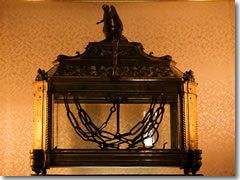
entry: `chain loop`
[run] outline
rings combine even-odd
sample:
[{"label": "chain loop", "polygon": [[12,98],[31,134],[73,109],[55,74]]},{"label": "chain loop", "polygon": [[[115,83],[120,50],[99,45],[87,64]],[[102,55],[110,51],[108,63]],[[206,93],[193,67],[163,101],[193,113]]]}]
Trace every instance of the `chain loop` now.
[{"label": "chain loop", "polygon": [[116,109],[115,104],[111,107],[110,112],[112,113],[116,111]]},{"label": "chain loop", "polygon": [[[102,130],[107,126],[110,119],[113,113],[116,112],[116,105],[114,102],[112,107],[110,108],[110,112],[106,120],[99,128],[95,125],[90,117],[87,113],[81,106],[80,101],[79,103],[78,97],[74,97],[74,103],[78,111],[78,116],[80,120],[79,122],[71,111],[67,100],[67,96],[65,96],[64,101],[67,112],[67,116],[71,124],[75,130],[78,135],[85,141],[89,141],[97,143],[101,149],[105,149],[110,148],[119,149],[121,144],[128,144],[128,149],[135,148],[137,144],[142,143],[144,149],[151,149],[155,145],[159,138],[159,133],[157,129],[162,121],[164,112],[164,107],[166,103],[167,97],[163,96],[159,105],[155,111],[154,111],[157,101],[157,97],[152,97],[152,102],[150,106],[148,111],[143,118],[142,121],[138,122],[128,133],[121,134],[119,133],[114,135],[113,133]],[[156,134],[156,138],[151,147],[146,147],[144,143],[144,139],[151,138]],[[111,99],[123,99],[121,98],[117,98],[115,97]],[[83,125],[81,129],[79,123]],[[107,100],[110,99],[109,97],[105,99]]]}]

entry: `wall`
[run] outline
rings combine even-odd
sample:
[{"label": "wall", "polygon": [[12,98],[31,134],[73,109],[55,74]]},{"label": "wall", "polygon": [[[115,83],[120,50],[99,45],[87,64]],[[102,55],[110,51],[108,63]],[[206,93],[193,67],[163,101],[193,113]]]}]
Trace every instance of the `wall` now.
[{"label": "wall", "polygon": [[[146,52],[153,51],[155,56],[171,55],[177,63],[177,67],[183,71],[193,69],[198,84],[199,148],[203,150],[203,163],[200,173],[209,176],[230,176],[235,175],[235,6],[233,1],[194,2],[164,1],[165,2],[131,3],[110,3],[115,5],[124,25],[124,35],[131,41],[142,42]],[[102,26],[95,23],[102,19],[103,12],[101,8],[102,3],[56,2],[38,2],[2,1],[0,8],[0,37],[1,41],[0,50],[0,85],[0,115],[1,119],[0,124],[0,160],[0,175],[31,175],[29,156],[29,151],[32,147],[33,127],[33,83],[38,68],[48,69],[52,66],[52,62],[59,54],[74,55],[78,49],[81,54],[89,41],[98,41],[103,39]],[[141,169],[129,169],[122,171],[117,169],[109,170],[105,169],[97,172],[128,173],[142,173]],[[146,169],[145,172],[152,173],[163,173],[158,169]],[[90,173],[95,171],[90,169],[83,169],[81,173]],[[176,171],[167,169],[167,173]]]}]

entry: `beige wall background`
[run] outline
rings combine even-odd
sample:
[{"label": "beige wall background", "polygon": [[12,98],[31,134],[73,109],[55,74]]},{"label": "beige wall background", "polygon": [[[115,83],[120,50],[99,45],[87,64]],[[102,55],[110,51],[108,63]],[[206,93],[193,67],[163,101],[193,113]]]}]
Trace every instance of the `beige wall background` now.
[{"label": "beige wall background", "polygon": [[[198,84],[198,110],[199,132],[199,148],[203,150],[203,164],[199,172],[207,176],[230,176],[235,175],[235,6],[234,1],[220,1],[204,2],[174,1],[165,2],[111,3],[116,7],[124,26],[124,35],[131,41],[141,42],[148,54],[152,50],[155,56],[171,55],[177,63],[177,67],[183,71],[193,69]],[[32,147],[33,127],[33,83],[38,68],[48,69],[52,66],[52,62],[59,54],[74,55],[78,49],[81,54],[89,41],[99,41],[103,39],[102,26],[95,23],[102,19],[103,13],[101,7],[103,3],[57,2],[48,2],[1,1],[0,10],[0,86],[0,132],[0,175],[14,176],[21,175],[27,176],[31,174],[29,151]],[[116,169],[111,170],[107,169],[94,170],[85,168],[77,173],[135,173],[139,174],[143,172],[152,173],[162,173],[162,170],[148,168],[144,170],[135,168],[122,170]],[[70,173],[66,169],[60,172]],[[167,170],[168,174],[176,170]],[[58,171],[53,169],[52,173]]]}]

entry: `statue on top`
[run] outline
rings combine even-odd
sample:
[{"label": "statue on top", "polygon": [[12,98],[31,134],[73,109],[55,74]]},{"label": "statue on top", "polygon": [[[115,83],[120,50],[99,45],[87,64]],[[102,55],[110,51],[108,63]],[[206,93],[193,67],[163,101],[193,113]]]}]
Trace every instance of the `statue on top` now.
[{"label": "statue on top", "polygon": [[106,40],[111,40],[115,39],[120,40],[127,40],[122,34],[123,29],[123,25],[120,19],[114,6],[111,5],[110,7],[107,5],[103,5],[102,8],[104,12],[103,20],[100,21],[96,23],[99,24],[103,22],[104,22],[103,32],[106,38]]}]

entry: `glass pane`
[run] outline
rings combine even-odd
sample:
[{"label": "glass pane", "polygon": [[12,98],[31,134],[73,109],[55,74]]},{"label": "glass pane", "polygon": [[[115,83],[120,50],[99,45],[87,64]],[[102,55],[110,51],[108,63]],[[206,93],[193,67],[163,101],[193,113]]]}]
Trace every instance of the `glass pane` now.
[{"label": "glass pane", "polygon": [[[54,105],[54,146],[60,149],[98,149],[100,148],[96,142],[85,141],[76,133],[67,116],[67,112],[64,104],[59,103]],[[150,104],[120,104],[120,112],[119,129],[120,134],[129,133],[134,126],[139,122],[143,120],[144,117],[148,111]],[[165,110],[162,121],[158,128],[159,138],[157,139],[157,133],[155,132],[153,137],[147,138],[142,142],[138,143],[136,148],[134,149],[143,147],[143,143],[148,147],[151,147],[154,142],[157,141],[152,149],[162,149],[164,144],[166,149],[170,149],[171,145],[170,126],[170,108],[168,104],[165,105]],[[94,124],[99,128],[107,119],[110,113],[110,109],[112,108],[113,104],[81,104],[82,108],[86,111]],[[106,127],[103,130],[111,133],[115,135],[117,132],[117,114],[118,113],[114,112],[108,122]],[[78,111],[74,104],[69,104],[69,107],[79,123],[80,127],[86,132],[86,127],[82,124],[78,115]],[[124,143],[120,145],[120,149],[127,149],[129,144]],[[150,136],[154,131],[153,130],[149,132],[144,134],[140,137],[145,137],[149,134]],[[134,135],[130,135],[125,137],[132,139],[137,136],[138,132]],[[132,132],[137,130],[140,125],[139,124]]]}]

